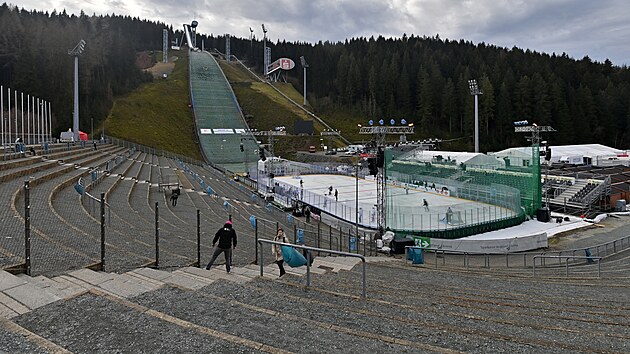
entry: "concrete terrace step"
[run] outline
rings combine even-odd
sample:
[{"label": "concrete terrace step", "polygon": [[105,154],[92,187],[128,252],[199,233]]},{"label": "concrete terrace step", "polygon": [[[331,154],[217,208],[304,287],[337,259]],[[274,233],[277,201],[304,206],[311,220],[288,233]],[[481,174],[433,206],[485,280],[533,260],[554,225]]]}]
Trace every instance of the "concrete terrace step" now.
[{"label": "concrete terrace step", "polygon": [[[242,284],[258,277],[260,270],[259,266],[251,264],[243,267],[233,267],[230,274],[216,266],[210,270],[193,267],[186,267],[170,272],[148,268],[139,268],[123,274],[99,272],[88,269],[79,269],[51,279],[43,276],[32,277],[24,275],[16,276],[0,270],[0,315],[10,318],[56,301],[71,298],[91,289],[99,289],[109,294],[124,298],[131,298],[160,288],[167,284],[191,290],[197,290],[209,285],[220,279],[228,280],[238,284]],[[319,263],[333,269],[351,269],[352,265],[346,265],[347,261],[332,260],[328,263],[320,258]],[[273,264],[262,267],[264,276],[276,278],[278,273],[277,267]],[[306,274],[306,267],[293,268],[286,266],[287,273],[300,277]],[[323,275],[328,271],[321,269],[314,265],[311,269],[312,273]]]},{"label": "concrete terrace step", "polygon": [[209,270],[193,267],[187,267],[180,270],[173,272],[173,274],[178,273],[182,273],[187,276],[191,276],[199,278],[211,280],[213,282],[219,279],[227,279],[233,281],[237,283],[241,283],[246,282],[252,279],[252,277],[247,276],[242,272],[238,273],[233,270],[238,268],[234,267],[229,274],[224,270],[218,267],[214,267]]},{"label": "concrete terrace step", "polygon": [[60,298],[65,299],[75,296],[87,290],[78,286],[67,283],[58,282],[44,276],[31,277],[24,275],[18,275],[18,277],[38,287],[39,288],[44,289]]},{"label": "concrete terrace step", "polygon": [[153,268],[140,268],[133,271],[132,272],[143,277],[168,284],[187,289],[194,290],[199,289],[211,283],[207,281],[194,278],[184,275],[179,275],[164,271],[152,269]]},{"label": "concrete terrace step", "polygon": [[0,277],[3,289],[0,293],[0,304],[2,304],[4,311],[10,318],[14,314],[21,314],[46,305],[61,299],[62,298],[32,283],[3,271],[0,271]]}]

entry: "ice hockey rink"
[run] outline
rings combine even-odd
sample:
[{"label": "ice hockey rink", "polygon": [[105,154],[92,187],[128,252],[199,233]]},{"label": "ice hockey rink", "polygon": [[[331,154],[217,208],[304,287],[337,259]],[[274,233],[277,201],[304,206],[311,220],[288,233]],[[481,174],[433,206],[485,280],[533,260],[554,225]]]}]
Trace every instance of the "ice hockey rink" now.
[{"label": "ice hockey rink", "polygon": [[[408,188],[404,185],[389,185],[387,193],[388,203],[387,225],[394,229],[415,230],[444,230],[450,228],[462,227],[462,223],[469,224],[497,220],[516,215],[513,211],[493,205],[453,197],[441,192],[439,187]],[[300,200],[340,219],[353,223],[356,219],[356,207],[358,198],[358,222],[362,227],[376,228],[376,200],[377,194],[376,181],[369,177],[365,179],[342,175],[319,174],[315,175],[285,176],[275,178],[276,188],[276,198],[288,205],[292,199]],[[542,247],[546,247],[546,239],[556,234],[588,226],[593,224],[576,217],[569,217],[568,221],[561,223],[528,220],[516,226],[461,238],[456,240],[446,240],[432,239],[433,245],[454,250],[473,251],[482,246],[519,251],[514,243],[519,242],[524,245],[520,251]],[[453,216],[451,222],[447,222],[446,215],[449,206],[457,217]],[[429,204],[428,210],[423,205],[424,199]],[[529,237],[530,246],[526,241]]]},{"label": "ice hockey rink", "polygon": [[[438,186],[417,187],[400,184],[387,186],[387,224],[394,229],[417,230],[442,230],[508,218],[517,215],[512,210],[489,204],[452,197]],[[319,174],[315,175],[285,176],[275,178],[276,187],[275,194],[281,203],[289,205],[292,199],[300,200],[338,218],[355,223],[358,214],[359,225],[375,229],[377,225],[376,215],[377,193],[376,181],[372,178],[356,178],[351,176]],[[447,217],[450,208],[452,213]],[[356,213],[357,207],[358,198],[358,213]],[[425,200],[428,206],[423,205]]]}]

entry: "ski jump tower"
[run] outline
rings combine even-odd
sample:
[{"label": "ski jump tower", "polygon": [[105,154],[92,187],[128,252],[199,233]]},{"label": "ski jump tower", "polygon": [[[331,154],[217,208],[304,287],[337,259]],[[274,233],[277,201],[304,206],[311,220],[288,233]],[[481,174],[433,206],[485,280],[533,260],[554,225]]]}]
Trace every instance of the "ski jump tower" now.
[{"label": "ski jump tower", "polygon": [[181,42],[181,45],[183,45],[184,36],[188,44],[190,50],[197,50],[196,41],[196,29],[198,25],[198,21],[194,20],[189,24],[185,24],[183,25],[184,31]]}]

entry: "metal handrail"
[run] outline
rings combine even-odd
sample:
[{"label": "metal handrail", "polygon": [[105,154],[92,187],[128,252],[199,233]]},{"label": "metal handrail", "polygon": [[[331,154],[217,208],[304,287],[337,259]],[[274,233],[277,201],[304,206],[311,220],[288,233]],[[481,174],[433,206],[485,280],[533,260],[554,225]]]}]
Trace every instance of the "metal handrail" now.
[{"label": "metal handrail", "polygon": [[[263,243],[282,246],[289,246],[289,247],[301,249],[309,251],[322,252],[339,255],[342,256],[360,258],[362,262],[362,297],[365,298],[367,297],[366,286],[366,262],[365,257],[359,254],[350,253],[319,248],[306,246],[298,245],[263,239],[259,239],[257,242],[261,244],[260,251],[260,262],[258,263],[260,266],[260,276],[263,277],[263,269],[264,253],[262,247]],[[310,271],[311,261],[310,253],[307,253],[307,287],[310,286]]]},{"label": "metal handrail", "polygon": [[[623,237],[610,241],[601,244],[580,248],[552,251],[517,252],[495,253],[490,253],[467,251],[448,250],[436,249],[424,249],[424,251],[433,252],[435,256],[435,265],[437,268],[437,256],[439,252],[443,257],[447,254],[458,255],[465,255],[464,265],[468,267],[468,258],[474,256],[483,256],[486,260],[486,265],[489,266],[489,258],[492,257],[496,258],[501,256],[508,257],[512,256],[513,257],[520,256],[524,257],[524,267],[526,267],[526,256],[545,256],[548,258],[564,257],[563,254],[572,253],[569,257],[574,258],[579,258],[574,254],[577,252],[583,252],[588,249],[596,251],[599,256],[600,250],[602,247],[605,254],[602,258],[630,247],[630,235],[628,235]],[[612,253],[608,254],[609,246],[612,245]],[[597,256],[593,256],[590,258],[597,257]]]},{"label": "metal handrail", "polygon": [[601,259],[604,257],[590,256],[555,256],[543,255],[533,256],[533,278],[536,274],[536,259],[539,258],[544,259],[548,258],[553,259],[566,259],[565,266],[566,264],[566,275],[568,278],[568,271],[569,259],[584,259],[590,261],[596,260],[598,265],[598,278],[601,277]]}]

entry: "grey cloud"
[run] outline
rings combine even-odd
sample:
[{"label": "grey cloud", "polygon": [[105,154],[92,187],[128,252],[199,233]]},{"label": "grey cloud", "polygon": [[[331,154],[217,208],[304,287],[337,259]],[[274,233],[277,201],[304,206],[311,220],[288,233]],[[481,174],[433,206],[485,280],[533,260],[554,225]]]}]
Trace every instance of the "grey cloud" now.
[{"label": "grey cloud", "polygon": [[78,0],[21,0],[20,7],[49,11],[56,7],[59,12],[65,8],[69,13],[78,13],[82,7],[86,13],[112,13],[135,16],[169,24],[176,28],[195,19],[199,19],[199,32],[218,35],[226,33],[247,38],[251,26],[257,38],[262,38],[261,22],[269,27],[269,39],[277,40],[316,42],[320,40],[341,41],[347,38],[362,36],[400,36],[404,33],[431,36],[438,34],[443,38],[472,40],[510,48],[514,46],[545,52],[567,53],[577,59],[586,55],[600,62],[609,57],[616,65],[630,64],[630,50],[627,44],[630,39],[630,3],[626,0],[371,0],[319,0],[307,1],[285,0],[242,0],[222,1],[212,0],[184,1],[164,0],[153,1],[145,0],[111,0],[82,2]]}]

